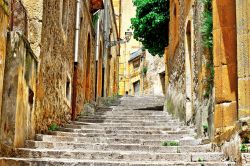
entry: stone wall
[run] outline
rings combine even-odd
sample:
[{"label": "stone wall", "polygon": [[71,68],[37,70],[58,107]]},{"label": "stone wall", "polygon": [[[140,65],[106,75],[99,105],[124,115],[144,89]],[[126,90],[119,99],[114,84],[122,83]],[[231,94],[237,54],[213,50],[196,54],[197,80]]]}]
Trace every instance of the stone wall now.
[{"label": "stone wall", "polygon": [[[8,19],[8,4],[4,2],[6,1],[0,0],[0,123],[2,120],[1,121],[2,113],[2,99],[3,89],[4,73],[5,65],[6,53],[7,37]],[[0,146],[0,156],[2,151],[1,148],[1,144]],[[1,135],[1,131],[0,129],[0,133]]]},{"label": "stone wall", "polygon": [[220,142],[226,140],[230,140],[231,135],[234,133],[236,123],[238,115],[237,114],[237,53],[236,22],[236,0],[213,0],[213,17],[214,53],[214,57],[215,77],[214,81],[215,93],[215,106],[214,119],[215,134],[214,142]]},{"label": "stone wall", "polygon": [[13,148],[24,147],[25,140],[33,138],[35,134],[34,123],[35,103],[36,87],[36,83],[38,68],[38,62],[37,58],[32,51],[29,44],[27,40],[24,36],[20,34],[15,32],[11,32],[8,39],[8,47],[7,45],[8,53],[6,59],[6,63],[4,75],[4,83],[3,98],[1,124],[1,142],[3,146],[3,152],[7,152]]},{"label": "stone wall", "polygon": [[163,90],[164,91],[163,87],[166,85],[162,82],[161,77],[163,77],[165,72],[165,67],[164,58],[162,58],[158,56],[153,56],[147,52],[146,52],[144,68],[145,67],[147,68],[147,72],[148,73],[144,74],[143,83],[143,95],[148,95],[163,96],[164,94]]},{"label": "stone wall", "polygon": [[91,14],[87,11],[89,11],[88,4],[87,6],[86,2],[82,2],[81,5],[82,8],[81,13],[80,33],[79,46],[79,57],[77,65],[77,83],[75,89],[76,87],[76,113],[78,114],[82,111],[84,107],[84,103],[90,102],[91,100],[95,100],[95,86],[94,88],[95,82],[95,53],[94,55],[95,47],[95,35]]},{"label": "stone wall", "polygon": [[104,18],[104,38],[105,42],[104,59],[103,57],[104,63],[105,72],[104,77],[104,96],[106,97],[116,95],[118,94],[118,78],[119,74],[118,70],[119,60],[120,51],[119,48],[119,44],[113,45],[115,46],[108,45],[107,41],[113,41],[113,42],[118,40],[118,27],[117,27],[115,14],[113,2],[112,0],[109,0],[105,2],[105,8],[106,6],[105,12],[106,16]]},{"label": "stone wall", "polygon": [[190,125],[194,125],[196,128],[199,136],[203,136],[203,125],[208,125],[208,115],[212,110],[212,94],[206,97],[205,98],[206,88],[207,70],[206,66],[209,62],[209,53],[204,48],[202,44],[201,25],[203,6],[202,2],[197,0],[189,1],[185,1],[172,0],[170,3],[170,28],[169,45],[165,52],[166,70],[166,93],[167,97],[165,105],[165,109]]},{"label": "stone wall", "polygon": [[236,8],[237,28],[237,53],[238,71],[237,69],[238,77],[238,108],[238,115],[239,119],[243,119],[249,117],[250,115],[250,65],[249,38],[249,24],[250,26],[249,20],[249,16],[250,12],[248,8],[250,2],[249,1],[245,1],[239,0],[241,1],[236,1]]},{"label": "stone wall", "polygon": [[[64,123],[71,118],[71,100],[73,68],[74,40],[75,28],[71,28],[75,26],[76,4],[65,0],[65,4],[62,4],[62,1],[52,0],[43,0],[43,16],[42,35],[41,46],[40,65],[40,69],[38,77],[36,110],[35,114],[36,120],[36,132],[46,131],[48,127],[53,123],[60,125]],[[62,17],[62,13],[64,13],[64,17]]]},{"label": "stone wall", "polygon": [[28,25],[28,39],[30,43],[31,47],[34,52],[36,56],[40,56],[40,50],[42,29],[43,11],[43,0],[22,0],[23,4],[26,9],[27,13]]}]

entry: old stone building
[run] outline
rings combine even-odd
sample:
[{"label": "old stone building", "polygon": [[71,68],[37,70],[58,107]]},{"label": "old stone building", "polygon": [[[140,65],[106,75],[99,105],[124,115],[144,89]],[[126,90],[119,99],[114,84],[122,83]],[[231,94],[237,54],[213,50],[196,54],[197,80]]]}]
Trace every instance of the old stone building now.
[{"label": "old stone building", "polygon": [[[163,90],[164,84],[163,82],[163,86],[161,82],[161,77],[164,72],[164,58],[154,57],[147,51],[143,49],[143,47],[141,43],[137,41],[131,35],[131,39],[125,43],[120,45],[121,49],[121,55],[119,65],[119,94],[122,95],[128,94],[137,96],[140,95],[155,95],[162,96],[164,95]],[[116,6],[121,5],[121,8],[116,10],[116,15],[121,16],[119,17],[121,37],[122,39],[126,38],[126,34],[132,33],[131,27],[131,23],[130,19],[136,16],[136,8],[133,4],[133,1],[124,1],[120,0],[120,2],[116,0]]]},{"label": "old stone building", "polygon": [[5,64],[7,40],[7,33],[9,13],[8,3],[7,3],[8,1],[1,0],[0,3],[0,121],[2,116],[1,113],[3,112],[1,111],[2,103],[3,85],[3,80]]},{"label": "old stone building", "polygon": [[202,125],[208,124],[208,113],[212,103],[212,95],[205,96],[206,90],[205,86],[206,84],[206,76],[207,70],[206,66],[210,63],[202,44],[202,37],[200,32],[202,15],[202,5],[201,1],[194,1],[190,0],[186,1],[170,0],[170,33],[169,37],[170,43],[165,52],[166,66],[166,83],[167,97],[166,106],[167,110],[171,112],[188,124],[195,124],[201,137],[202,131]]},{"label": "old stone building", "polygon": [[[190,125],[194,125],[196,128],[200,137],[205,137],[209,136],[210,140],[217,144],[226,146],[225,151],[230,151],[234,154],[238,152],[240,143],[237,136],[240,132],[247,133],[244,137],[249,137],[249,129],[245,128],[249,125],[249,106],[250,101],[249,97],[250,93],[248,83],[248,79],[249,61],[247,37],[248,33],[247,27],[248,21],[247,1],[223,0],[218,0],[208,1],[209,4],[205,4],[202,1],[194,0],[181,1],[177,0],[170,0],[170,32],[169,37],[170,43],[165,52],[166,72],[166,81],[167,97],[165,105],[166,109]],[[203,25],[208,16],[204,14],[206,11],[206,5],[210,6],[211,18],[212,26],[210,34],[213,34],[212,47],[208,48],[204,43],[204,35],[202,32]],[[231,140],[231,144],[225,142]],[[248,139],[242,138],[243,142]]]},{"label": "old stone building", "polygon": [[[0,89],[3,94],[3,102],[1,114],[1,128],[0,132],[1,152],[6,153],[11,153],[11,148],[23,147],[25,140],[34,138],[36,133],[46,132],[52,126],[61,126],[77,116],[85,109],[85,105],[89,103],[94,106],[99,97],[116,95],[118,91],[118,63],[119,49],[118,45],[111,48],[110,43],[118,40],[118,33],[112,1],[93,0],[89,1],[82,0],[72,2],[68,0],[53,1],[49,0],[42,1],[18,0],[13,0],[8,5],[7,1],[1,1],[0,13],[1,19],[0,29],[1,37],[0,48],[2,59],[0,85]],[[4,87],[3,93],[2,86]]]}]

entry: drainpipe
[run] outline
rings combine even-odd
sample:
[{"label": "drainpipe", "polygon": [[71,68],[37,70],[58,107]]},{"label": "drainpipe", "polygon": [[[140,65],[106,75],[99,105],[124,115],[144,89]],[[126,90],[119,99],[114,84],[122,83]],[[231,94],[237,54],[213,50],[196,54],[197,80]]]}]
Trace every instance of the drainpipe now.
[{"label": "drainpipe", "polygon": [[[96,60],[95,58],[96,62],[95,64],[96,66],[96,71],[95,78],[96,76],[95,81],[95,98],[97,102],[98,99],[98,86],[99,88],[98,83],[99,83],[98,78],[98,68],[99,54],[100,54],[99,52],[100,44],[99,46],[100,41],[99,43],[100,39],[100,19],[98,16],[97,27],[94,28],[98,29],[96,31],[97,34],[96,39]],[[99,14],[100,10],[99,10],[93,15],[98,14]]]},{"label": "drainpipe", "polygon": [[[99,55],[99,50],[100,44],[99,46],[100,36],[100,18],[98,18],[97,26],[97,30],[96,45],[96,61],[98,61]],[[94,15],[99,13],[100,10],[98,10]]]},{"label": "drainpipe", "polygon": [[72,118],[71,116],[72,121],[74,121],[76,117],[76,106],[77,90],[77,86],[78,64],[78,59],[79,43],[79,39],[80,23],[80,0],[76,0],[76,20],[75,37],[75,42],[74,59],[74,69],[73,80],[73,84],[72,101]]}]

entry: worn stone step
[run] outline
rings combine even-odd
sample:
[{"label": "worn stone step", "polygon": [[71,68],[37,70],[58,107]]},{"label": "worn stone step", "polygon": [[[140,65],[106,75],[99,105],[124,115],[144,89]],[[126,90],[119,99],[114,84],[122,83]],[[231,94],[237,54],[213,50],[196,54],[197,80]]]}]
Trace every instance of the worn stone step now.
[{"label": "worn stone step", "polygon": [[107,111],[103,112],[97,111],[99,112],[94,112],[93,115],[99,116],[97,115],[113,116],[120,116],[118,115],[124,116],[128,116],[126,115],[130,116],[134,115],[139,116],[169,116],[169,114],[167,112],[163,111],[139,111],[133,110],[127,111],[124,110],[120,111]]},{"label": "worn stone step", "polygon": [[242,162],[244,166],[246,165],[250,165],[250,153],[242,153]]},{"label": "worn stone step", "polygon": [[72,122],[73,124],[82,125],[101,125],[106,127],[115,126],[123,127],[126,126],[124,127],[131,126],[146,126],[144,127],[160,126],[177,127],[177,128],[180,127],[184,127],[184,123],[180,122],[169,122],[161,124],[153,123],[149,122],[137,123],[136,122],[132,123],[127,123],[129,122],[125,123],[121,122],[115,123],[97,123],[85,122],[76,121]]},{"label": "worn stone step", "polygon": [[84,122],[101,123],[143,123],[147,122],[154,123],[160,123],[158,124],[165,123],[170,123],[174,122],[176,123],[180,122],[178,120],[166,119],[144,119],[146,118],[142,119],[103,119],[87,118],[78,118],[77,121]]},{"label": "worn stone step", "polygon": [[60,128],[59,131],[68,132],[80,133],[97,134],[161,134],[163,133],[159,130],[112,130],[96,129],[81,129],[65,128]]},{"label": "worn stone step", "polygon": [[78,117],[92,117],[97,118],[101,117],[108,118],[146,118],[144,117],[153,118],[159,118],[164,117],[173,118],[172,116],[166,113],[162,114],[154,115],[150,115],[144,116],[146,115],[130,115],[132,114],[125,115],[119,114],[115,115],[111,114],[113,115],[107,115],[104,113],[100,113],[98,116],[98,113],[91,114],[85,113],[86,114],[82,114]]},{"label": "worn stone step", "polygon": [[153,146],[152,145],[158,146],[162,144],[162,142],[167,141],[178,141],[181,146],[194,146],[199,145],[201,144],[201,140],[192,139],[186,140],[172,140],[170,139],[166,140],[165,138],[161,139],[158,139],[158,138],[154,140],[151,139],[147,140],[141,139],[117,138],[96,137],[67,137],[63,136],[47,135],[37,135],[35,140],[42,141],[61,142],[66,142],[85,143],[99,143],[118,144],[137,144]]},{"label": "worn stone step", "polygon": [[111,130],[97,129],[82,129],[64,128],[59,128],[58,131],[67,132],[79,133],[88,134],[191,134],[195,132],[192,130],[181,130],[177,131],[159,130],[119,130],[115,129]]},{"label": "worn stone step", "polygon": [[41,159],[27,158],[22,158],[18,159],[14,158],[4,158],[0,159],[0,165],[3,166],[53,166],[84,166],[135,166],[185,166],[202,166],[200,165],[209,166],[236,166],[235,163],[229,162],[184,162],[180,161],[176,162],[154,161],[147,161],[141,162],[143,161],[123,161],[115,160],[117,161],[99,160],[85,160],[65,159],[55,159],[45,158]]},{"label": "worn stone step", "polygon": [[201,160],[204,161],[223,161],[224,157],[225,156],[221,153],[158,153],[134,151],[101,151],[79,150],[61,150],[35,149],[18,149],[16,152],[18,157],[25,158],[65,158],[72,159],[70,158],[77,159],[89,159],[94,160],[92,159],[103,160],[124,160],[131,161],[129,160],[140,161],[175,161],[196,162]]},{"label": "worn stone step", "polygon": [[[95,129],[112,130],[159,130],[168,131],[173,129],[171,127],[163,126],[144,126],[146,127],[140,126],[106,126],[108,127],[101,125],[88,125],[72,124],[67,124],[66,123],[65,128],[82,129]],[[184,126],[183,128],[179,128],[184,130],[185,128]]]},{"label": "worn stone step", "polygon": [[160,116],[162,117],[158,116],[160,117],[149,117],[143,116],[145,117],[141,116],[143,117],[106,117],[102,116],[104,117],[96,116],[98,117],[92,116],[81,116],[76,119],[78,120],[82,120],[86,119],[87,121],[87,119],[92,120],[92,119],[97,120],[118,120],[116,121],[120,120],[118,121],[123,120],[129,120],[127,121],[134,120],[132,121],[138,120],[143,121],[141,120],[148,121],[146,120],[159,121],[164,121],[166,120],[176,122],[177,120],[170,117]]},{"label": "worn stone step", "polygon": [[180,146],[197,146],[202,144],[202,143],[201,139],[197,139],[183,140],[182,139],[176,140],[167,140],[164,139],[160,140],[151,140],[145,141],[144,139],[143,144],[144,145],[149,145],[153,146],[151,145],[157,146],[161,144],[165,141],[176,141],[178,142]]},{"label": "worn stone step", "polygon": [[114,133],[116,134],[111,134],[93,133],[78,133],[66,132],[56,131],[54,132],[49,133],[51,134],[60,136],[77,137],[98,137],[115,138],[126,138],[143,139],[147,140],[154,139],[152,140],[161,139],[165,139],[165,140],[169,139],[173,140],[174,139],[180,139],[189,136],[193,136],[190,134],[120,134]]},{"label": "worn stone step", "polygon": [[172,120],[149,120],[151,119],[147,120],[117,120],[101,119],[83,119],[80,118],[76,120],[82,122],[97,123],[128,123],[137,124],[152,123],[156,124],[161,125],[168,123],[175,122],[173,123],[178,123],[178,121]]},{"label": "worn stone step", "polygon": [[81,149],[96,150],[100,150],[105,151],[103,150],[111,151],[115,150],[126,151],[141,151],[146,152],[167,153],[175,153],[194,152],[210,152],[212,148],[208,145],[190,146],[161,146],[161,143],[157,146],[151,146],[136,144],[110,144],[100,143],[92,144],[82,143],[62,142],[52,142],[32,141],[27,141],[26,144],[26,148],[45,149],[43,148],[50,149],[67,149],[74,150]]}]

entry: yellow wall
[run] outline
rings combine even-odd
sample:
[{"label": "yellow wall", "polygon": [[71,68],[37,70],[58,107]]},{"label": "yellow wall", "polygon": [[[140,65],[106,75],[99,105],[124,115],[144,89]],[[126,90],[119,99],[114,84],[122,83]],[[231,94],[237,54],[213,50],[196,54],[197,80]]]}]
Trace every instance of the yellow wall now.
[{"label": "yellow wall", "polygon": [[[132,37],[131,36],[131,40],[127,43],[125,44],[121,44],[121,52],[119,68],[120,79],[119,82],[119,93],[120,95],[124,95],[126,91],[130,92],[129,94],[133,95],[133,81],[130,80],[130,75],[131,75],[128,61],[130,57],[130,54],[139,49],[142,45]],[[128,0],[130,1],[122,1],[121,4],[121,37],[122,39],[125,38],[125,32],[130,28],[131,24],[130,19],[136,16],[136,9],[133,5],[132,1]]]}]

